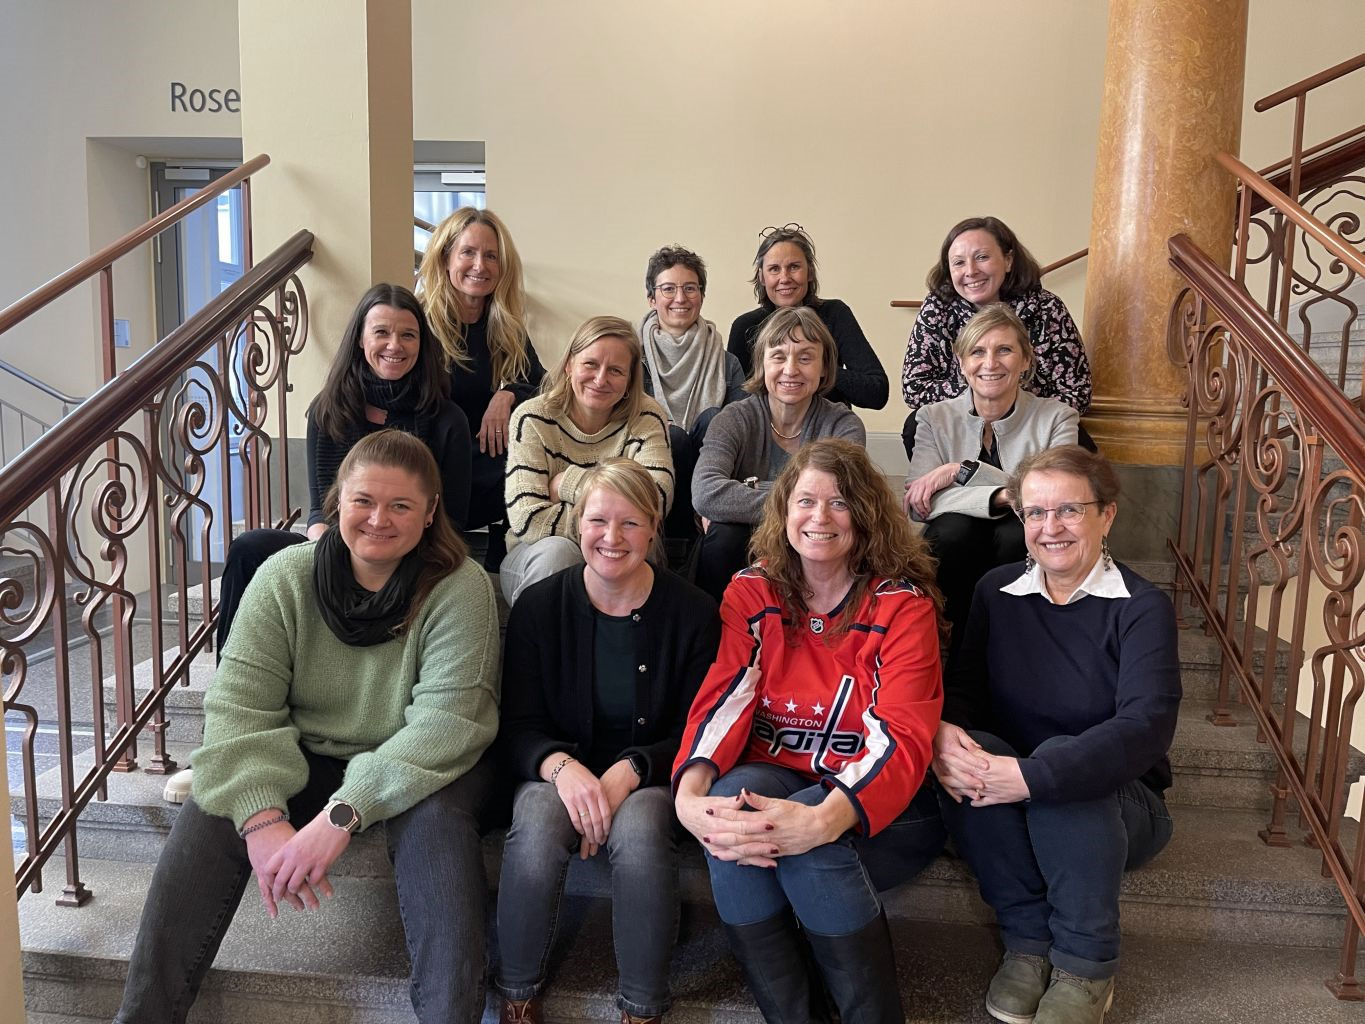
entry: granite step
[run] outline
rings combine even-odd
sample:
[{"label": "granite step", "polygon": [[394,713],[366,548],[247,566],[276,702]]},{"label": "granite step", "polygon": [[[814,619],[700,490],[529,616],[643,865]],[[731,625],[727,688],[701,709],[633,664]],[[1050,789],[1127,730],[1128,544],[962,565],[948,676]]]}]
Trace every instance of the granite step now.
[{"label": "granite step", "polygon": [[[285,912],[272,923],[253,899],[244,900],[190,1019],[196,1024],[223,1024],[266,1019],[283,1024],[413,1024],[407,989],[408,966],[392,882],[378,879],[338,878],[335,899],[311,915]],[[1166,933],[1125,937],[1123,967],[1109,1024],[1165,1024],[1259,1020],[1329,1024],[1360,1020],[1360,1007],[1336,1001],[1321,983],[1336,970],[1334,949],[1197,941]],[[19,904],[29,1022],[76,1024],[109,1020],[116,1011],[151,866],[82,861],[98,896],[78,912],[29,898]],[[1000,952],[994,929],[978,925],[896,919],[891,924],[907,1021],[917,1024],[990,1024],[981,997]],[[546,1017],[565,1024],[618,1019],[608,901],[570,896],[564,901],[545,994]],[[671,978],[675,1004],[668,1018],[680,1024],[760,1024],[711,908],[686,905]],[[490,1000],[486,1024],[497,1020]]]},{"label": "granite step", "polygon": [[[1261,810],[1215,807],[1177,798],[1185,779],[1179,776],[1171,792],[1176,838],[1154,863],[1127,876],[1123,893],[1126,931],[1314,945],[1339,943],[1345,911],[1333,882],[1320,876],[1320,857],[1309,848],[1267,849],[1255,835],[1268,818]],[[136,772],[109,776],[109,801],[92,801],[80,818],[78,837],[82,866],[89,858],[107,863],[154,864],[180,808],[160,799],[165,777]],[[894,917],[984,923],[991,920],[966,867],[949,853],[936,859],[917,879],[887,895],[888,912]],[[357,835],[334,868],[336,875],[353,878],[391,878],[381,829],[373,829]],[[700,849],[685,842],[679,868],[684,901],[710,906],[709,882]],[[610,894],[610,878],[604,862],[573,860],[566,890],[575,895],[604,897]],[[59,807],[59,781],[54,770],[41,778],[39,815],[45,822]],[[484,858],[489,880],[499,878],[503,834],[496,830],[484,840]],[[168,751],[179,761],[189,750],[173,744]],[[46,870],[44,876],[55,880],[62,876]]]}]

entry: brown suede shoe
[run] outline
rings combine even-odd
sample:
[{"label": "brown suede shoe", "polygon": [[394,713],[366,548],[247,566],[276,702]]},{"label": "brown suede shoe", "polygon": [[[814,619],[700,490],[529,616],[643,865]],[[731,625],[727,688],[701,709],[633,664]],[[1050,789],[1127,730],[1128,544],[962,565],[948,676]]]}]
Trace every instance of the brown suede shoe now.
[{"label": "brown suede shoe", "polygon": [[500,1024],[544,1024],[539,996],[524,1000],[503,999],[499,1018]]},{"label": "brown suede shoe", "polygon": [[665,1019],[662,1014],[648,1017],[636,1016],[624,1010],[621,1013],[621,1024],[657,1024]]}]

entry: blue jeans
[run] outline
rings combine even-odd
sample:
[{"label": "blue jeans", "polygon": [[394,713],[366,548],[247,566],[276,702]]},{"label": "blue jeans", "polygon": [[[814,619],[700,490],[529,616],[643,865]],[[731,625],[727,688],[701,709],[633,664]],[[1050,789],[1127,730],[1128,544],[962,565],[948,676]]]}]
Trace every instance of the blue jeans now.
[{"label": "blue jeans", "polygon": [[[673,804],[667,786],[641,788],[627,796],[614,814],[604,850],[611,868],[613,937],[619,976],[618,1008],[637,1016],[657,1016],[670,1009],[669,966],[677,935],[679,904]],[[566,871],[571,857],[579,850],[580,838],[553,784],[533,780],[520,785],[514,800],[513,819],[504,847],[497,910],[500,964],[496,985],[506,999],[523,1000],[536,995],[544,983],[548,956],[553,942]]]},{"label": "blue jeans", "polygon": [[[706,855],[717,911],[726,924],[740,926],[770,919],[790,905],[804,928],[819,935],[838,936],[858,932],[881,913],[879,893],[911,879],[939,853],[946,838],[932,791],[925,785],[895,821],[873,837],[863,837],[851,832],[798,856],[778,857],[776,869],[740,865]],[[765,763],[746,763],[736,767],[716,781],[708,795],[726,797],[737,795],[742,788],[761,795],[784,798],[812,806],[824,801],[829,791],[794,770]]]},{"label": "blue jeans", "polygon": [[[978,808],[954,801],[939,789],[943,817],[959,853],[975,872],[983,899],[994,909],[1004,945],[1009,951],[1049,957],[1054,965],[1083,978],[1104,979],[1116,974],[1120,949],[1119,898],[1122,873],[1149,861],[1169,842],[1173,826],[1161,796],[1136,780],[1099,799],[1052,803],[1035,801]],[[1017,757],[1016,751],[993,734],[976,731],[970,733],[988,752]],[[1047,740],[1036,749],[1042,751],[1055,740]]]},{"label": "blue jeans", "polygon": [[[397,882],[398,900],[412,967],[410,993],[417,1020],[425,1024],[478,1023],[484,1011],[486,885],[477,822],[493,778],[490,766],[484,760],[468,773],[383,825]],[[123,1001],[115,1024],[183,1024],[253,874],[245,844],[229,819],[208,815],[189,799],[182,807],[153,875],[130,962]],[[293,824],[301,826],[313,818],[340,785],[346,762],[304,751],[310,769],[307,787],[287,803]],[[355,918],[354,941],[365,942],[365,922]]]}]

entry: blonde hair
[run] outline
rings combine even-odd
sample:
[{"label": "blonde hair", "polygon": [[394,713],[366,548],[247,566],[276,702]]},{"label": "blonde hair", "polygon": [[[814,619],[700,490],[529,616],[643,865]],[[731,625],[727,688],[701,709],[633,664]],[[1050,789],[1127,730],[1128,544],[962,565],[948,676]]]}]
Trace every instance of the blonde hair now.
[{"label": "blonde hair", "polygon": [[640,414],[644,395],[641,343],[629,322],[617,316],[598,316],[589,319],[577,329],[556,371],[546,375],[541,386],[541,393],[545,401],[546,411],[557,418],[569,415],[575,401],[569,367],[574,358],[596,342],[605,338],[618,338],[627,348],[632,361],[626,392],[613,408],[608,422],[631,422]]},{"label": "blonde hair", "polygon": [[658,485],[641,464],[627,457],[615,456],[604,459],[586,472],[578,487],[578,497],[572,512],[572,528],[577,536],[578,526],[590,495],[599,490],[609,490],[620,496],[649,518],[656,537],[661,532],[663,519]]},{"label": "blonde hair", "polygon": [[989,331],[1004,327],[1012,328],[1018,337],[1021,351],[1029,365],[1020,378],[1021,384],[1030,380],[1036,367],[1035,353],[1026,327],[1013,309],[1006,303],[996,302],[985,305],[963,326],[953,344],[953,352],[960,363]]},{"label": "blonde hair", "polygon": [[[847,566],[856,579],[843,609],[826,636],[838,636],[847,630],[873,578],[908,581],[931,598],[940,613],[944,604],[936,583],[936,563],[926,542],[913,533],[900,502],[863,447],[845,439],[827,438],[806,443],[793,455],[773,485],[764,504],[761,520],[750,543],[751,554],[773,585],[792,622],[810,612],[805,602],[808,594],[802,562],[787,537],[788,505],[801,473],[810,468],[832,475],[848,508],[854,535]],[[943,631],[945,621],[939,615],[939,628]]]},{"label": "blonde hair", "polygon": [[467,371],[473,366],[465,342],[466,326],[459,317],[456,287],[450,280],[448,270],[450,253],[461,234],[473,224],[481,224],[491,228],[497,240],[500,272],[493,294],[488,298],[488,320],[487,339],[491,360],[494,391],[511,382],[526,380],[530,367],[521,261],[506,226],[493,212],[463,206],[440,223],[430,239],[418,272],[419,293],[433,332],[441,343],[448,365]]},{"label": "blonde hair", "polygon": [[777,308],[767,317],[754,340],[751,355],[751,372],[742,389],[752,394],[765,394],[764,366],[766,354],[769,349],[788,342],[793,333],[800,329],[807,341],[818,344],[822,355],[822,375],[817,394],[825,395],[834,387],[839,363],[838,349],[830,332],[811,306],[802,306]]}]

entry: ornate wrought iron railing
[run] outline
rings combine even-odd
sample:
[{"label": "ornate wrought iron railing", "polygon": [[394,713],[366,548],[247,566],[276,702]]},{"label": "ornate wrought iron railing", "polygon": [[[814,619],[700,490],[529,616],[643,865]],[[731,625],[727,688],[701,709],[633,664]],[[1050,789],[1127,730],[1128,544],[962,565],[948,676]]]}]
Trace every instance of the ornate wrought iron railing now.
[{"label": "ornate wrought iron railing", "polygon": [[[139,735],[148,727],[152,752],[145,771],[168,772],[176,766],[167,753],[163,701],[172,687],[187,680],[190,663],[209,640],[217,614],[207,596],[213,550],[225,551],[236,518],[248,525],[287,525],[299,512],[289,508],[287,405],[290,363],[307,341],[307,302],[295,271],[312,257],[312,234],[302,230],[97,392],[7,467],[0,490],[0,554],[24,567],[0,576],[0,668],[4,681],[4,709],[27,723],[20,746],[26,850],[14,876],[19,894],[42,891],[42,866],[62,848],[67,882],[58,903],[78,906],[91,896],[80,879],[75,821],[90,799],[103,798],[108,774],[137,767]],[[44,825],[39,817],[35,745],[41,694],[26,691],[38,661],[38,650],[50,644],[61,805]],[[92,765],[81,775],[73,762],[73,708],[89,699],[93,738]],[[140,700],[135,691],[132,658],[134,617],[144,612],[150,634],[150,674]],[[191,619],[189,594],[196,583],[204,584],[203,615]],[[165,626],[169,594],[177,596],[172,638]],[[74,662],[82,644],[89,652],[88,679]],[[114,722],[106,723],[105,689],[114,690]],[[110,631],[111,664],[106,664],[102,621]]]},{"label": "ornate wrought iron railing", "polygon": [[[1237,725],[1233,680],[1262,740],[1275,752],[1279,770],[1263,840],[1274,847],[1290,844],[1290,800],[1306,841],[1322,851],[1324,870],[1340,887],[1349,915],[1338,974],[1327,984],[1340,998],[1363,998],[1355,973],[1357,947],[1365,927],[1365,846],[1355,825],[1344,828],[1350,755],[1358,701],[1365,690],[1365,589],[1365,422],[1358,409],[1245,287],[1247,256],[1239,253],[1232,277],[1182,234],[1170,241],[1171,263],[1187,283],[1171,312],[1171,356],[1188,367],[1188,426],[1180,536],[1170,543],[1177,566],[1177,612],[1193,608],[1225,653],[1213,721]],[[1357,274],[1365,272],[1362,254],[1240,162],[1225,156],[1219,159],[1242,183],[1239,220],[1244,238],[1253,194],[1267,201],[1294,229]]]}]

